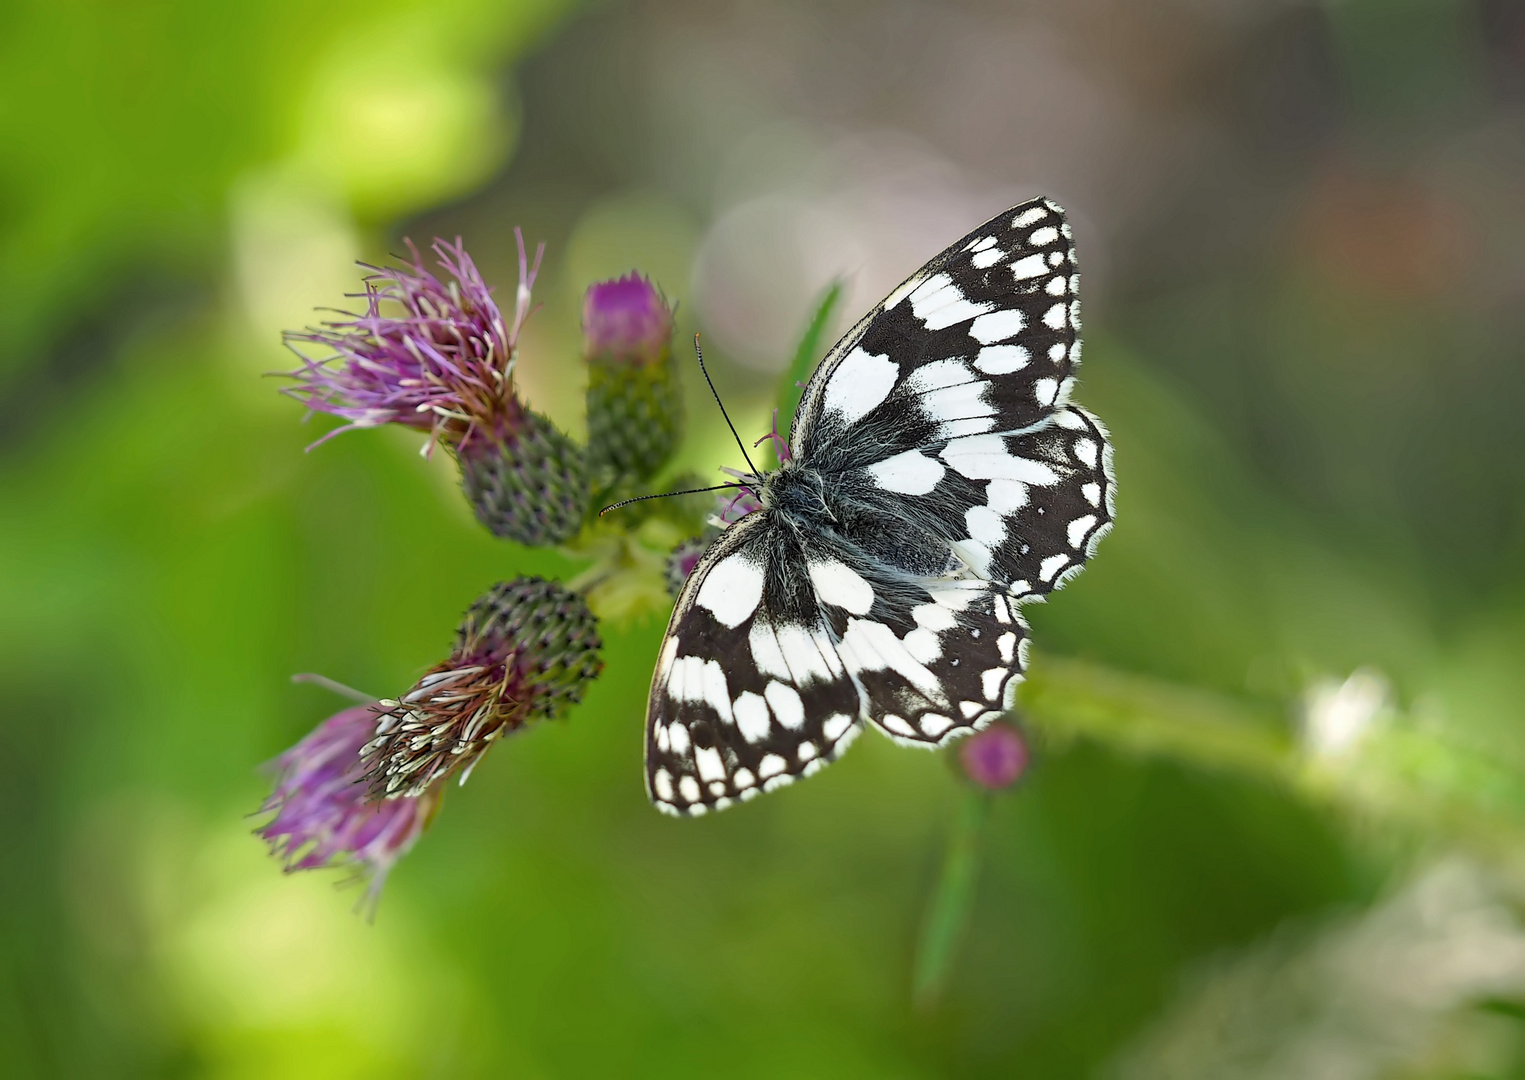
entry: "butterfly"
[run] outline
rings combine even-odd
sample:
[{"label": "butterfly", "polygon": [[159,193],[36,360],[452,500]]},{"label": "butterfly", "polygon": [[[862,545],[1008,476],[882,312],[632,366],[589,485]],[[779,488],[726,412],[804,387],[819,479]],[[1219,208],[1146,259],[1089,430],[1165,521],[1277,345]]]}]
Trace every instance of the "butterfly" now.
[{"label": "butterfly", "polygon": [[741,477],[762,506],[727,526],[698,561],[682,588],[663,641],[650,690],[646,730],[647,789],[656,808],[677,815],[703,815],[809,776],[840,755],[866,725],[905,745],[935,748],[975,731],[1011,708],[1030,644],[1021,605],[1044,598],[1081,570],[1113,522],[1114,484],[1110,438],[1099,420],[1070,400],[1081,344],[1073,234],[1060,207],[1041,197],[1012,208],[955,242],[895,289],[828,352],[805,388],[779,469]]}]

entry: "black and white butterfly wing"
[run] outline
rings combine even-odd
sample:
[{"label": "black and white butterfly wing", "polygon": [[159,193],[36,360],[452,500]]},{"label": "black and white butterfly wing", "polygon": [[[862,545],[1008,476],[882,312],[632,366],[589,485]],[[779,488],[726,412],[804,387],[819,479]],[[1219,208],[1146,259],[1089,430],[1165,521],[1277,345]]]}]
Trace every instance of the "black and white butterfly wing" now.
[{"label": "black and white butterfly wing", "polygon": [[1080,354],[1076,267],[1070,229],[1059,206],[1040,198],[1013,208],[965,236],[909,278],[832,349],[807,386],[790,440],[797,461],[826,475],[835,495],[858,509],[868,552],[891,561],[922,561],[929,552],[899,550],[896,525],[911,520],[937,535],[970,574],[1010,588],[1019,599],[1041,598],[1079,570],[1111,525],[1114,486],[1108,437],[1100,422],[1068,400]]},{"label": "black and white butterfly wing", "polygon": [[1111,525],[1114,488],[1108,437],[1098,420],[1068,400],[1080,351],[1074,251],[1062,210],[1042,198],[1014,208],[959,240],[901,285],[832,349],[808,384],[790,436],[795,465],[820,481],[820,501],[831,526],[770,507],[733,524],[702,558],[678,599],[653,680],[647,723],[647,790],[660,809],[684,815],[719,809],[817,770],[842,752],[866,720],[903,743],[935,747],[980,727],[1009,707],[1025,665],[1027,639],[1018,604],[1047,595],[1080,569]]},{"label": "black and white butterfly wing", "polygon": [[701,558],[680,594],[663,643],[649,696],[646,735],[647,792],[658,809],[677,814],[696,814],[725,807],[813,772],[842,753],[860,729],[861,697],[833,643],[826,620],[807,585],[800,596],[800,578],[789,575],[788,564],[805,565],[799,550],[778,551],[779,537],[772,515],[758,511],[731,525]]},{"label": "black and white butterfly wing", "polygon": [[822,534],[801,534],[766,510],[731,525],[696,567],[676,605],[653,680],[648,711],[646,758],[649,797],[662,810],[683,816],[718,810],[814,772],[843,753],[867,719],[897,741],[936,747],[1007,710],[1026,658],[1026,632],[1014,603],[979,579],[919,579]]}]

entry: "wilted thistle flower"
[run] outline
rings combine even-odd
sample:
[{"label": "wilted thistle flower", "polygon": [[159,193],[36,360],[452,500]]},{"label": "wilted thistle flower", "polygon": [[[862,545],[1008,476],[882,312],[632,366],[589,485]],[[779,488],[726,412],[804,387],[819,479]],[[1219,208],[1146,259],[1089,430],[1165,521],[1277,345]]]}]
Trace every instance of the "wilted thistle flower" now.
[{"label": "wilted thistle flower", "polygon": [[[558,544],[578,532],[590,497],[583,453],[545,417],[528,409],[515,394],[512,377],[520,331],[530,311],[531,292],[543,247],[531,267],[518,229],[520,278],[512,324],[506,324],[490,292],[459,239],[453,245],[437,240],[432,247],[449,282],[429,270],[410,243],[412,262],[404,267],[368,267],[365,314],[285,336],[304,364],[290,376],[299,382],[285,391],[312,408],[350,421],[335,432],[396,422],[431,434],[427,448],[442,442],[459,458],[463,488],[481,521],[497,535],[531,545]],[[327,351],[313,358],[301,350],[312,345]]]},{"label": "wilted thistle flower", "polygon": [[470,607],[458,631],[456,647],[449,658],[429,671],[399,700],[381,702],[385,711],[362,755],[371,798],[400,799],[419,795],[459,770],[461,783],[496,738],[519,729],[532,720],[558,717],[577,701],[602,668],[596,620],[581,597],[557,583],[531,577],[498,584]]},{"label": "wilted thistle flower", "polygon": [[290,871],[340,865],[354,866],[370,883],[365,897],[373,903],[391,867],[407,852],[429,824],[441,803],[442,788],[438,786],[420,791],[415,797],[379,803],[367,802],[360,752],[373,736],[377,722],[378,708],[362,704],[335,714],[275,761],[278,783],[260,810],[276,816],[257,831]]},{"label": "wilted thistle flower", "polygon": [[991,790],[1005,789],[1015,783],[1025,771],[1030,757],[1028,748],[1020,731],[1009,723],[999,721],[964,739],[958,746],[959,759],[965,773],[974,783]]},{"label": "wilted thistle flower", "polygon": [[589,385],[586,398],[590,460],[605,479],[644,479],[654,475],[669,458],[682,437],[682,394],[671,358],[671,342],[674,326],[673,312],[658,290],[646,278],[633,274],[591,286],[585,296],[583,315],[585,357],[589,365]]}]

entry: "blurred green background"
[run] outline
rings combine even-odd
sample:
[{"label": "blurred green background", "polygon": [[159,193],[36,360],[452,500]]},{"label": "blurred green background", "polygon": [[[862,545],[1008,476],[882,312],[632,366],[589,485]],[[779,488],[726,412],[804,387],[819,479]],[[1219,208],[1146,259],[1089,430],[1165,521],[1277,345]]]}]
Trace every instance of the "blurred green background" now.
[{"label": "blurred green background", "polygon": [[[0,905],[0,1071],[12,1076],[1469,1077],[1525,1076],[1525,452],[1525,8],[1505,0],[1070,0],[1063,2],[308,0],[9,2],[0,43]],[[416,434],[352,433],[304,454],[317,432],[262,374],[292,366],[277,337],[359,284],[353,261],[460,234],[502,296],[513,284],[513,225],[549,246],[520,372],[530,400],[580,430],[579,295],[592,280],[640,267],[680,303],[680,335],[703,329],[738,421],[761,435],[776,381],[822,287],[845,276],[844,325],[954,236],[1037,191],[1063,202],[1076,224],[1089,338],[1080,396],[1116,434],[1120,522],[1090,570],[1031,617],[1038,643],[1024,708],[1037,759],[1023,785],[995,801],[968,930],[935,1006],[912,1007],[912,954],[963,791],[947,761],[870,738],[811,782],[711,819],[670,821],[646,806],[640,771],[642,709],[661,619],[606,629],[608,670],[573,717],[504,744],[391,876],[374,926],[356,917],[331,872],[284,877],[252,833],[267,761],[344,703],[288,675],[310,670],[388,695],[444,654],[460,611],[498,577],[575,573],[575,563],[493,542],[462,504],[447,456],[421,461]],[[720,422],[690,378],[690,468],[736,464]]]}]

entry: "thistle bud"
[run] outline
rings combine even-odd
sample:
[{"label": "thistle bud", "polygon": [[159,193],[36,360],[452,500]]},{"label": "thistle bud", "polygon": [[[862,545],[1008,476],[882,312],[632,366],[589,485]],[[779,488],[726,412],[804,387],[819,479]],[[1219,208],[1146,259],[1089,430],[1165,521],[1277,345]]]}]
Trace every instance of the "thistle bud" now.
[{"label": "thistle bud", "polygon": [[676,599],[708,546],[708,542],[701,538],[694,538],[682,542],[669,553],[665,567],[666,582],[670,595]]},{"label": "thistle bud", "polygon": [[656,288],[644,278],[633,273],[620,279],[596,284],[586,292],[583,314],[585,354],[590,370],[586,402],[590,461],[595,470],[611,479],[640,480],[654,475],[674,452],[682,433],[683,403],[675,366],[671,363],[672,311]]},{"label": "thistle bud", "polygon": [[[506,323],[485,282],[459,240],[453,245],[437,240],[432,248],[449,282],[429,270],[411,244],[412,262],[403,267],[369,267],[364,315],[285,335],[287,344],[304,362],[291,376],[298,384],[285,390],[311,408],[349,421],[324,438],[353,428],[395,423],[430,433],[429,447],[441,442],[460,460],[463,489],[480,520],[497,536],[534,546],[569,540],[580,529],[590,496],[584,454],[546,418],[528,409],[515,393],[512,376],[520,332],[530,310],[531,291],[539,266],[539,251],[532,268],[519,235],[519,280],[513,322]],[[324,351],[313,357],[302,349],[315,346]]]},{"label": "thistle bud", "polygon": [[456,645],[449,658],[429,671],[399,700],[381,702],[383,712],[373,738],[363,750],[363,763],[371,797],[392,800],[417,796],[458,771],[462,784],[481,756],[498,737],[517,731],[533,720],[557,718],[578,701],[602,667],[596,620],[581,597],[556,583],[537,578],[522,578],[496,585],[472,605],[459,628]]},{"label": "thistle bud", "polygon": [[260,812],[273,812],[275,817],[257,831],[290,871],[349,864],[370,880],[365,899],[373,904],[391,867],[410,849],[438,811],[443,791],[439,786],[423,788],[411,797],[377,804],[367,802],[360,752],[375,734],[378,707],[366,704],[336,713],[275,761],[279,780]]},{"label": "thistle bud", "polygon": [[590,499],[590,484],[583,451],[545,416],[520,407],[511,423],[500,424],[492,437],[471,437],[457,448],[463,490],[479,521],[498,537],[531,546],[546,546],[569,541],[581,528]]}]

